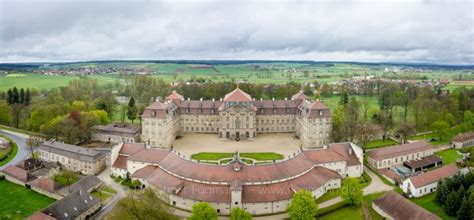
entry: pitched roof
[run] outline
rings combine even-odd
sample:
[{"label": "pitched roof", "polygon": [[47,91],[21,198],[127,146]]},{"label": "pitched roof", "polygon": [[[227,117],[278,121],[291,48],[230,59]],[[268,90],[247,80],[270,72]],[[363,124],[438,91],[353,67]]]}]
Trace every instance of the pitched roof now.
[{"label": "pitched roof", "polygon": [[171,91],[173,92],[164,99],[169,100],[177,100],[175,99],[180,100],[184,98],[184,97],[175,91]]},{"label": "pitched roof", "polygon": [[113,165],[112,166],[112,167],[122,169],[127,169],[127,157],[125,156],[118,156]]},{"label": "pitched roof", "polygon": [[465,142],[469,140],[473,140],[474,138],[474,131],[470,131],[472,132],[469,132],[461,134],[458,135],[453,138],[452,141],[457,142]]},{"label": "pitched roof", "polygon": [[75,183],[70,186],[71,190],[72,191],[76,191],[80,190],[89,191],[102,183],[102,182],[98,177],[91,175],[89,175],[79,180],[79,181]]},{"label": "pitched roof", "polygon": [[308,97],[305,95],[303,90],[300,90],[297,94],[293,95],[291,99],[295,100],[299,100],[303,99],[304,100],[308,100]]},{"label": "pitched roof", "polygon": [[104,125],[97,125],[92,127],[92,128],[95,132],[114,133],[129,135],[134,135],[138,133],[139,133],[140,129],[138,126],[131,125],[120,123],[110,123],[112,124]]},{"label": "pitched roof", "polygon": [[251,102],[252,100],[251,96],[238,88],[236,88],[236,89],[229,93],[225,95],[224,100],[226,102]]},{"label": "pitched roof", "polygon": [[391,146],[390,147],[378,148],[369,152],[368,151],[368,156],[376,160],[378,160],[396,157],[414,153],[427,150],[432,149],[432,145],[424,141],[417,141],[419,142],[415,142],[406,144]]},{"label": "pitched roof", "polygon": [[148,149],[144,149],[128,157],[128,160],[133,161],[137,161],[149,163],[155,163],[155,164],[159,162],[169,154],[170,154],[170,151],[168,150]]},{"label": "pitched roof", "polygon": [[104,152],[89,148],[72,145],[54,141],[45,141],[39,148],[39,150],[49,152],[53,152],[53,153],[83,161],[90,162],[95,162],[107,155]]},{"label": "pitched roof", "polygon": [[44,177],[41,176],[34,180],[29,183],[31,185],[40,189],[53,193],[62,187],[54,181],[48,178]]},{"label": "pitched roof", "polygon": [[373,201],[373,204],[378,206],[382,210],[396,220],[421,220],[419,219],[428,220],[439,220],[440,218],[432,213],[415,204],[407,199],[396,193],[392,191],[385,194],[381,197]]},{"label": "pitched roof", "polygon": [[32,215],[26,218],[26,220],[55,220],[57,219],[53,217],[45,214],[41,212],[37,212]]},{"label": "pitched roof", "polygon": [[70,194],[62,199],[57,201],[42,211],[44,214],[52,216],[59,219],[74,219],[90,209],[101,202],[99,198],[93,198],[87,191],[79,190]]},{"label": "pitched roof", "polygon": [[8,166],[3,170],[3,174],[4,173],[7,175],[14,177],[14,178],[24,182],[27,182],[30,178],[30,177],[29,173],[25,170],[21,168],[14,166]]},{"label": "pitched roof", "polygon": [[417,176],[410,177],[409,179],[414,186],[416,188],[430,184],[438,181],[445,178],[453,176],[458,173],[458,168],[453,164],[449,165],[443,167],[428,171]]},{"label": "pitched roof", "polygon": [[23,160],[19,162],[16,166],[26,170],[34,169],[33,168],[41,166],[42,163],[43,162],[37,159],[32,158],[28,158],[28,159]]},{"label": "pitched roof", "polygon": [[405,161],[404,164],[405,166],[410,168],[412,169],[416,169],[424,167],[430,165],[442,162],[442,159],[439,157],[435,155],[430,155],[417,160],[415,160]]},{"label": "pitched roof", "polygon": [[131,155],[137,153],[137,152],[142,150],[145,149],[145,144],[143,143],[123,143],[122,148],[121,148],[119,153],[125,155]]}]

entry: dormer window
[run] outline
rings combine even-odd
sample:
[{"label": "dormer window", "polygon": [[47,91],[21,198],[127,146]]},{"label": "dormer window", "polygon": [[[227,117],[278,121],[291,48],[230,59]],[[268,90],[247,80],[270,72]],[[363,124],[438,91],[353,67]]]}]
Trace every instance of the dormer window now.
[{"label": "dormer window", "polygon": [[260,112],[261,113],[263,114],[264,113],[264,109],[261,109]]},{"label": "dormer window", "polygon": [[273,113],[277,113],[277,109],[274,108],[273,111]]},{"label": "dormer window", "polygon": [[156,115],[156,111],[154,109],[152,112],[152,116],[155,117]]},{"label": "dormer window", "polygon": [[200,109],[198,110],[199,114],[202,114],[202,109]]},{"label": "dormer window", "polygon": [[214,114],[215,112],[215,110],[213,109],[211,109],[211,114]]},{"label": "dormer window", "polygon": [[289,113],[290,111],[290,109],[288,108],[286,108],[286,113]]},{"label": "dormer window", "polygon": [[323,110],[319,110],[319,115],[322,116],[323,114]]}]

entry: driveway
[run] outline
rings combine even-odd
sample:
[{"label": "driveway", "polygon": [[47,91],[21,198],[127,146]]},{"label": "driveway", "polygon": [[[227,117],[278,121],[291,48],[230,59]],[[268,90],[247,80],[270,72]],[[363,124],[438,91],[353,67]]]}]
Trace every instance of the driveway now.
[{"label": "driveway", "polygon": [[2,166],[0,166],[0,170],[2,170],[11,165],[15,165],[19,163],[22,160],[27,159],[30,155],[31,153],[26,144],[29,137],[28,135],[23,134],[11,131],[4,130],[0,130],[0,134],[1,134],[13,140],[18,146],[18,151],[16,156],[11,161],[6,164]]},{"label": "driveway", "polygon": [[108,213],[113,209],[118,202],[120,200],[126,196],[127,194],[125,187],[117,183],[110,178],[110,170],[108,166],[104,171],[97,176],[97,177],[107,185],[114,189],[117,193],[108,201],[106,205],[105,205],[96,213],[90,218],[93,219],[103,219],[106,215]]}]

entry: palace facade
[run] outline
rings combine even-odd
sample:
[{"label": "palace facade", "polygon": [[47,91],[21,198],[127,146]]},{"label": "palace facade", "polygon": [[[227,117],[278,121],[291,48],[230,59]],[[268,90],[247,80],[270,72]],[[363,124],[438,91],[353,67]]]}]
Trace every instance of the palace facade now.
[{"label": "palace facade", "polygon": [[213,133],[224,139],[237,140],[251,140],[263,133],[289,133],[294,132],[296,136],[300,138],[303,147],[308,148],[321,147],[329,142],[330,133],[332,124],[331,113],[327,106],[318,101],[311,101],[301,92],[297,93],[289,100],[255,100],[248,94],[237,88],[219,100],[185,100],[183,96],[174,91],[162,102],[158,100],[146,108],[142,116],[142,133],[141,140],[151,147],[162,148],[170,148],[176,136],[186,133]]}]

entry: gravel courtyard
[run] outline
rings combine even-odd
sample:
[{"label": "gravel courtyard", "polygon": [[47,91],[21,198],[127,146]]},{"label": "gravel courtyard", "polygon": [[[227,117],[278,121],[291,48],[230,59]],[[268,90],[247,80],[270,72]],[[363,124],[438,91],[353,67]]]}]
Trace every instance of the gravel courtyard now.
[{"label": "gravel courtyard", "polygon": [[182,155],[188,157],[193,154],[201,152],[237,152],[235,151],[244,152],[273,152],[281,154],[287,157],[300,149],[301,143],[299,139],[294,138],[294,134],[290,133],[280,133],[278,134],[258,134],[255,140],[251,141],[246,140],[242,140],[238,142],[229,140],[221,140],[217,134],[184,134],[182,138],[175,140],[173,144],[174,149]]}]

